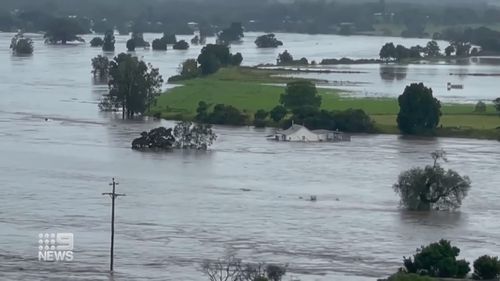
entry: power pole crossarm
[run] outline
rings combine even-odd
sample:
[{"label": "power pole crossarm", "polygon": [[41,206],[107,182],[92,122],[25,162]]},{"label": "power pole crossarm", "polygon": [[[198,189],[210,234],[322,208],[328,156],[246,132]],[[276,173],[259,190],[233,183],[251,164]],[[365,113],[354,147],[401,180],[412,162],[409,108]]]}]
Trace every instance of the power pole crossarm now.
[{"label": "power pole crossarm", "polygon": [[114,248],[114,230],[115,210],[115,199],[120,196],[125,196],[127,195],[123,194],[116,193],[116,186],[119,184],[115,181],[114,177],[109,185],[112,186],[112,192],[110,193],[102,193],[102,195],[108,195],[111,197],[112,201],[111,223],[111,237],[110,258],[110,271],[112,274],[113,270],[113,266]]}]

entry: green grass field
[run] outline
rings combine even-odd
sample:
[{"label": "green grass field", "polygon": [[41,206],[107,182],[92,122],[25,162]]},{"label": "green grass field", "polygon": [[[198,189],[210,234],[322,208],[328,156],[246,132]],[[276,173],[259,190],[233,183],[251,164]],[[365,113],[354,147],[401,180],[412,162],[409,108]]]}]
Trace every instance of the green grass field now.
[{"label": "green grass field", "polygon": [[[259,109],[270,110],[279,103],[279,97],[284,91],[284,84],[293,79],[275,76],[284,73],[279,71],[261,70],[250,68],[230,68],[222,69],[214,75],[180,82],[179,86],[170,90],[159,97],[156,104],[150,111],[150,115],[159,115],[163,118],[180,120],[193,119],[196,114],[196,110],[199,101],[204,101],[211,105],[220,104],[232,105],[253,117],[253,113]],[[438,135],[444,135],[498,139],[500,135],[500,130],[494,129],[500,126],[500,118],[495,112],[494,106],[489,105],[485,113],[475,113],[473,105],[461,104],[442,104],[443,115],[440,124],[443,128],[438,129]],[[334,89],[318,89],[319,93],[322,97],[322,108],[329,110],[362,109],[366,112],[375,120],[378,131],[384,133],[398,133],[396,122],[396,116],[399,110],[396,98],[357,98],[349,97]]]}]

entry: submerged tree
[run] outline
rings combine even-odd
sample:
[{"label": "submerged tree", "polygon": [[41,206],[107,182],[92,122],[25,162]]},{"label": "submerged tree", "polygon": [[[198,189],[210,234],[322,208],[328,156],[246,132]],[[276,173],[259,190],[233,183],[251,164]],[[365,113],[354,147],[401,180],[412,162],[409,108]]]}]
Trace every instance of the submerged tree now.
[{"label": "submerged tree", "polygon": [[255,40],[255,44],[256,44],[258,48],[276,48],[283,45],[283,42],[277,39],[274,34],[270,33],[272,34],[268,34],[260,36]]},{"label": "submerged tree", "polygon": [[113,30],[107,30],[105,33],[102,48],[102,50],[106,52],[113,52],[115,49],[115,39]]},{"label": "submerged tree", "polygon": [[100,105],[102,110],[113,111],[122,110],[122,118],[133,118],[135,114],[142,114],[150,107],[161,92],[161,88],[163,80],[157,68],[153,68],[151,64],[147,64],[139,59],[128,54],[121,53],[110,62],[109,76],[110,74],[109,88],[109,92],[104,98]]},{"label": "submerged tree", "polygon": [[243,32],[243,28],[242,24],[237,22],[233,22],[229,27],[221,31],[218,35],[218,41],[223,44],[229,44],[233,42],[241,40],[244,36]]},{"label": "submerged tree", "polygon": [[96,56],[98,57],[92,58],[91,62],[93,70],[92,71],[94,77],[98,77],[102,79],[103,79],[108,77],[110,64],[108,58],[104,56],[100,55]]},{"label": "submerged tree", "polygon": [[401,199],[400,204],[405,208],[409,210],[424,211],[428,211],[432,209],[443,210],[451,210],[458,209],[461,205],[463,200],[467,195],[471,185],[469,177],[465,176],[461,176],[456,172],[450,169],[446,170],[442,168],[439,162],[441,160],[447,161],[444,150],[431,153],[434,162],[433,165],[428,165],[423,168],[413,168],[400,174],[397,182],[393,187],[394,191],[399,194]]},{"label": "submerged tree", "polygon": [[78,41],[79,42],[84,42],[83,38],[77,35],[88,33],[88,30],[85,30],[76,19],[70,18],[55,18],[48,24],[46,32],[44,36],[46,43],[53,44],[59,44],[57,43],[65,44],[68,42]]},{"label": "submerged tree", "polygon": [[165,41],[157,38],[152,41],[152,49],[155,50],[166,51],[167,49],[167,45]]},{"label": "submerged tree", "polygon": [[178,50],[185,50],[189,49],[189,42],[188,44],[185,40],[181,40],[177,42],[173,45],[173,49]]},{"label": "submerged tree", "polygon": [[90,46],[93,47],[102,47],[102,46],[104,43],[103,39],[100,37],[94,37],[90,42]]},{"label": "submerged tree", "polygon": [[14,54],[19,55],[29,55],[33,53],[34,48],[32,39],[28,38],[25,38],[22,33],[18,33],[12,38],[11,42],[10,47],[14,53]]},{"label": "submerged tree", "polygon": [[175,138],[175,147],[184,149],[188,148],[200,150],[207,150],[213,143],[217,139],[217,135],[213,131],[211,125],[203,124],[194,124],[188,121],[182,121],[175,126],[173,130],[173,135]]}]

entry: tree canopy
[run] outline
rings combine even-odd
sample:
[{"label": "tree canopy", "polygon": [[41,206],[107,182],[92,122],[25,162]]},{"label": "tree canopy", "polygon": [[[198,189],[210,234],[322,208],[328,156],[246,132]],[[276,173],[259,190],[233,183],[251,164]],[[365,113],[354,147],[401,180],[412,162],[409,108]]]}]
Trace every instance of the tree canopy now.
[{"label": "tree canopy", "polygon": [[110,78],[109,83],[109,92],[100,103],[101,109],[111,111],[122,110],[122,117],[133,118],[135,114],[142,114],[149,108],[161,92],[161,88],[163,80],[157,69],[133,56],[129,54],[121,53],[110,62],[109,74]]},{"label": "tree canopy", "polygon": [[33,53],[34,49],[33,45],[33,41],[29,38],[24,37],[23,33],[18,33],[12,38],[11,42],[10,47],[14,53],[14,54],[19,55],[29,55]]},{"label": "tree canopy", "polygon": [[456,172],[452,170],[446,170],[441,167],[439,161],[446,160],[444,151],[436,151],[431,154],[434,162],[433,165],[428,165],[423,168],[413,168],[400,174],[397,182],[393,187],[394,191],[400,195],[401,201],[400,202],[403,207],[409,210],[422,211],[428,211],[432,209],[445,210],[453,210],[460,207],[464,198],[467,196],[471,184],[470,179],[466,176],[461,176]]},{"label": "tree canopy", "polygon": [[276,35],[271,33],[269,34],[263,35],[258,37],[255,41],[255,45],[256,44],[258,48],[275,48],[283,45],[283,42],[279,40],[274,36]]},{"label": "tree canopy", "polygon": [[240,40],[244,37],[243,28],[242,24],[239,22],[233,22],[228,28],[224,29],[218,34],[218,38],[221,43],[225,44],[229,44]]},{"label": "tree canopy", "polygon": [[53,44],[59,44],[57,43],[65,44],[68,42],[72,42],[76,41],[80,42],[84,42],[83,38],[77,36],[83,34],[90,32],[87,30],[75,19],[66,17],[62,17],[60,18],[55,18],[50,21],[47,27],[47,30],[44,36],[46,43]]},{"label": "tree canopy", "polygon": [[319,108],[321,105],[321,96],[318,95],[317,91],[316,86],[313,82],[305,80],[298,81],[294,81],[288,83],[285,89],[285,93],[280,95],[280,102],[286,109],[293,110],[305,106],[310,106],[314,108]]},{"label": "tree canopy", "polygon": [[155,50],[166,51],[167,49],[167,45],[165,41],[161,38],[157,38],[152,41],[152,49]]},{"label": "tree canopy", "polygon": [[499,114],[500,114],[500,97],[498,98],[496,98],[493,102],[496,109]]},{"label": "tree canopy", "polygon": [[189,49],[189,42],[188,44],[185,40],[181,40],[177,42],[173,45],[173,49],[178,50],[185,50]]},{"label": "tree canopy", "polygon": [[113,30],[107,30],[105,33],[102,47],[103,51],[108,52],[113,52],[115,49],[115,39]]},{"label": "tree canopy", "polygon": [[90,42],[90,46],[93,47],[102,47],[104,43],[103,39],[100,37],[94,37]]},{"label": "tree canopy", "polygon": [[439,122],[441,114],[441,105],[438,99],[434,98],[432,93],[432,89],[425,87],[423,83],[416,84],[416,83],[406,87],[402,95],[399,96],[398,101],[400,109],[397,118],[398,127],[403,134],[426,134],[433,133]]},{"label": "tree canopy", "polygon": [[464,278],[470,270],[469,263],[464,260],[457,260],[460,250],[458,247],[452,246],[450,242],[446,240],[440,240],[439,242],[430,244],[430,245],[417,249],[417,253],[412,257],[404,258],[404,264],[406,272],[411,273],[415,273],[432,277],[449,278]]},{"label": "tree canopy", "polygon": [[224,67],[232,65],[239,65],[243,59],[240,53],[233,55],[229,52],[229,48],[225,45],[211,44],[207,44],[202,50],[197,60],[200,65],[201,73],[205,75],[212,74],[218,71],[219,67]]},{"label": "tree canopy", "polygon": [[92,71],[94,77],[98,77],[102,79],[107,78],[109,73],[110,62],[109,61],[107,57],[100,55],[96,56],[98,57],[92,58],[91,62],[93,70]]}]

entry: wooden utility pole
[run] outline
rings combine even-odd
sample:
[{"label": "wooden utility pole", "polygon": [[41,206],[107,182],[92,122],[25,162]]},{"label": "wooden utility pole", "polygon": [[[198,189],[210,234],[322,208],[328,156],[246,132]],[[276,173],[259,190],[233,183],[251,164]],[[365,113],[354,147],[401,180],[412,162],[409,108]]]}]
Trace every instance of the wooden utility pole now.
[{"label": "wooden utility pole", "polygon": [[113,270],[113,266],[114,246],[114,229],[115,209],[115,199],[120,196],[125,196],[125,194],[118,194],[114,191],[116,191],[116,185],[118,185],[118,182],[115,182],[115,178],[112,178],[112,182],[108,185],[112,186],[112,192],[110,193],[102,193],[102,195],[108,195],[111,197],[112,201],[111,223],[111,237],[110,258],[110,271],[112,274]]}]

